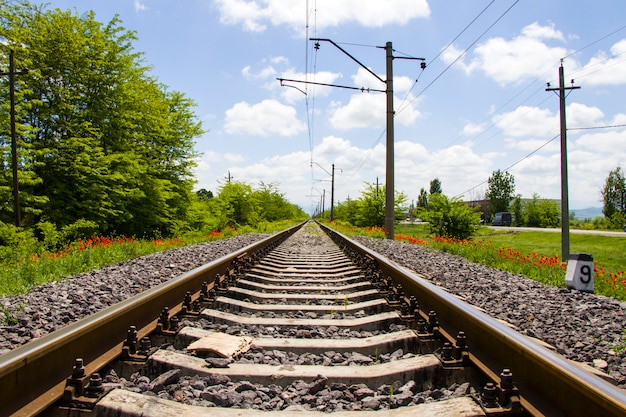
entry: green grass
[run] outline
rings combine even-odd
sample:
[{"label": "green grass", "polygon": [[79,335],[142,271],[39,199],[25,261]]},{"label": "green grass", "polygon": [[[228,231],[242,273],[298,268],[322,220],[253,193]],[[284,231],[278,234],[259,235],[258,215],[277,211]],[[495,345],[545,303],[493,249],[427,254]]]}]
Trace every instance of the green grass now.
[{"label": "green grass", "polygon": [[[55,252],[25,253],[23,248],[2,247],[5,255],[0,263],[0,296],[25,293],[33,287],[47,282],[59,280],[69,276],[96,269],[153,253],[204,242],[222,239],[238,234],[258,232],[267,233],[286,229],[296,222],[261,223],[258,228],[244,227],[239,230],[227,229],[202,235],[198,234],[169,239],[142,240],[133,238],[121,237],[110,238],[106,237],[98,237],[78,240]],[[9,317],[3,318],[3,307],[0,303],[0,323],[8,321]]]},{"label": "green grass", "polygon": [[[468,241],[458,241],[446,239],[435,239],[429,235],[428,227],[424,225],[398,225],[395,230],[396,237],[407,236],[421,240],[421,244],[427,245],[436,249],[462,256],[472,261],[525,276],[550,285],[565,286],[565,270],[560,258],[561,250],[561,234],[553,232],[529,231],[510,231],[481,228],[475,237]],[[570,233],[570,253],[588,253],[593,256],[595,265],[594,279],[595,285],[595,293],[626,301],[626,259],[623,255],[626,251],[626,237],[619,237]]]}]

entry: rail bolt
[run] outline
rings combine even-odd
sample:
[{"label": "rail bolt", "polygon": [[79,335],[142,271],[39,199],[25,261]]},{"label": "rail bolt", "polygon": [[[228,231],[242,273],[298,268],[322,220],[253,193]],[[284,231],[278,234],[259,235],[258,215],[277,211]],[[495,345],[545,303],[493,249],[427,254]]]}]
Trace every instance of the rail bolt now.
[{"label": "rail bolt", "polygon": [[491,381],[485,385],[481,394],[481,399],[482,403],[485,408],[498,408],[497,399],[497,392],[496,387]]},{"label": "rail bolt", "polygon": [[72,371],[72,378],[77,379],[81,378],[85,376],[85,372],[84,363],[82,358],[76,358],[75,360],[75,364]]},{"label": "rail bolt", "polygon": [[452,354],[453,350],[453,349],[452,345],[448,342],[444,342],[442,349],[441,357],[442,361],[453,361],[454,359]]},{"label": "rail bolt", "polygon": [[91,375],[88,386],[86,388],[85,392],[85,396],[94,398],[104,392],[104,388],[102,379],[98,372]]},{"label": "rail bolt", "polygon": [[161,326],[162,330],[168,330],[169,328],[169,309],[168,307],[164,307],[158,320],[158,322]]},{"label": "rail bolt", "polygon": [[149,337],[143,337],[140,342],[140,346],[139,349],[138,354],[147,356],[152,347],[151,345],[151,341]]},{"label": "rail bolt", "polygon": [[504,368],[500,375],[501,380],[500,383],[500,387],[501,389],[506,391],[510,390],[514,388],[513,377],[513,375],[510,369]]}]

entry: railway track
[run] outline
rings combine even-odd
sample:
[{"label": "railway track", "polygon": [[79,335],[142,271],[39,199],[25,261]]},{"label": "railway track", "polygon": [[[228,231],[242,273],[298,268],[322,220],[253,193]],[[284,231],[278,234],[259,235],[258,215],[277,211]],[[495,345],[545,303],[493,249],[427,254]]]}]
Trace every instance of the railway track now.
[{"label": "railway track", "polygon": [[531,340],[421,278],[418,274],[403,269],[334,232],[309,222],[238,251],[0,357],[0,400],[7,415],[94,416],[242,415],[320,415],[330,412],[362,416],[376,415],[533,416],[626,416],[626,394],[585,369],[566,360],[538,342]]}]

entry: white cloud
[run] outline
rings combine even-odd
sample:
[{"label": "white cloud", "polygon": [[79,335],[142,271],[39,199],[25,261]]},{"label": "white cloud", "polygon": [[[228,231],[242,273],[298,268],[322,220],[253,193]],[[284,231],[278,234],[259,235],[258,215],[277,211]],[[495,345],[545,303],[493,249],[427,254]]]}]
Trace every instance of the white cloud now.
[{"label": "white cloud", "polygon": [[594,57],[578,72],[577,79],[587,85],[593,86],[606,85],[617,85],[626,84],[626,61],[622,56],[626,51],[626,39],[623,39],[613,45],[610,50],[611,56],[601,51]]},{"label": "white cloud", "polygon": [[267,66],[255,73],[253,73],[250,66],[246,66],[241,71],[244,78],[249,79],[266,79],[275,75],[277,71],[271,66]]},{"label": "white cloud", "polygon": [[558,132],[559,127],[558,116],[547,109],[542,109],[537,107],[521,106],[511,112],[500,114],[493,117],[493,121],[497,127],[501,129],[506,136],[518,138],[535,137],[548,137]]},{"label": "white cloud", "polygon": [[[546,69],[557,64],[559,60],[567,55],[567,50],[562,47],[553,47],[546,44],[543,40],[554,40],[563,41],[563,35],[552,26],[541,26],[537,22],[522,28],[522,34],[510,40],[499,37],[492,38],[477,46],[473,53],[473,57],[468,64],[461,60],[457,63],[468,75],[476,71],[482,72],[503,86],[511,84],[516,85],[524,82],[531,78],[539,77],[543,75]],[[461,51],[453,45],[441,56],[445,62],[450,63],[460,55]]]},{"label": "white cloud", "polygon": [[140,12],[148,10],[148,7],[140,1],[139,0],[135,0],[134,3],[134,8],[136,12]]},{"label": "white cloud", "polygon": [[483,123],[478,124],[472,123],[470,122],[465,124],[462,131],[462,135],[466,136],[470,136],[479,134],[485,131],[485,127]]},{"label": "white cloud", "polygon": [[554,39],[563,41],[565,40],[563,34],[559,31],[555,29],[554,24],[547,26],[541,26],[537,21],[527,26],[522,29],[522,35],[529,38],[540,39]]},{"label": "white cloud", "polygon": [[[315,22],[318,30],[328,27],[335,27],[352,23],[367,27],[380,27],[388,25],[403,25],[416,18],[425,18],[430,16],[430,9],[426,0],[388,0],[382,2],[378,0],[317,0],[315,4]],[[306,11],[304,2],[295,0],[215,0],[214,2],[220,13],[220,20],[223,24],[236,25],[241,25],[244,30],[257,32],[264,31],[268,25],[278,26],[286,25],[297,31],[303,32],[305,27],[307,13],[310,17],[313,12],[311,4],[311,10]]]},{"label": "white cloud", "polygon": [[[334,128],[346,130],[356,128],[384,128],[386,124],[386,98],[384,93],[378,93],[374,92],[370,93],[365,92],[352,95],[348,104],[343,105],[336,103],[329,120],[331,124]],[[396,110],[395,123],[406,126],[413,124],[422,115],[415,107],[416,102],[411,103],[412,96],[409,96],[405,102],[394,95],[394,109]]]},{"label": "white cloud", "polygon": [[296,118],[296,110],[292,107],[284,105],[275,100],[268,99],[253,105],[243,102],[239,102],[226,111],[226,119],[224,127],[224,131],[229,134],[236,134],[260,136],[278,135],[281,136],[293,136],[306,130],[306,126]]}]

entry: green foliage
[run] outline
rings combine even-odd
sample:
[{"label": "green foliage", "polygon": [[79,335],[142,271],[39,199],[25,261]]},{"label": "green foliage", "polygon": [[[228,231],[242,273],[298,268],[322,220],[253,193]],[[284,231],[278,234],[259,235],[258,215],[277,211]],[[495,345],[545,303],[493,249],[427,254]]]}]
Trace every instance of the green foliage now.
[{"label": "green foliage", "polygon": [[[386,187],[378,187],[366,182],[360,198],[357,200],[349,200],[339,205],[335,211],[335,220],[346,222],[359,227],[383,227],[385,223],[385,219]],[[402,192],[396,191],[394,198],[394,215],[395,221],[403,218],[406,208],[407,196]]]},{"label": "green foliage", "polygon": [[618,167],[610,172],[601,191],[603,198],[603,214],[608,218],[612,218],[616,212],[620,212],[624,213],[626,210],[626,178],[623,173],[621,167]]},{"label": "green foliage", "polygon": [[488,180],[488,186],[484,196],[489,202],[489,206],[491,213],[504,212],[508,211],[510,202],[513,198],[515,187],[515,183],[513,175],[507,172],[502,172],[498,170],[492,173]]},{"label": "green foliage", "polygon": [[518,193],[514,198],[510,208],[513,216],[513,224],[511,225],[518,226],[523,226],[523,203],[520,195]]},{"label": "green foliage", "polygon": [[553,200],[541,199],[538,194],[534,194],[532,200],[526,201],[524,205],[523,214],[523,223],[522,225],[530,227],[540,227],[544,228],[551,227],[558,227],[560,224],[560,211],[557,203]]},{"label": "green foliage", "polygon": [[478,228],[480,223],[480,214],[473,209],[457,199],[450,200],[447,196],[440,194],[432,194],[430,198],[428,210],[422,210],[418,212],[418,217],[430,223],[431,232],[435,233],[440,236],[462,239],[466,239],[474,234]]},{"label": "green foliage", "polygon": [[[20,159],[19,184],[24,226],[31,227],[39,223],[51,223],[61,230],[81,220],[97,225],[98,234],[169,235],[185,218],[193,182],[192,172],[195,162],[194,139],[204,132],[192,111],[194,103],[179,92],[171,92],[151,76],[141,54],[133,50],[134,33],[124,29],[116,16],[108,24],[97,23],[93,11],[80,16],[73,12],[16,2],[0,7],[0,27],[7,42],[0,45],[3,56],[10,49],[15,50],[16,67],[29,69],[29,74],[20,76],[16,87],[18,124],[18,152]],[[9,165],[0,163],[0,221],[10,222],[13,217]],[[8,123],[0,125],[0,159],[9,161],[9,144]],[[8,98],[4,94],[0,98],[0,119],[8,119]],[[6,77],[1,77],[0,88],[8,90]]]},{"label": "green foliage", "polygon": [[430,181],[429,193],[432,195],[433,194],[442,194],[442,186],[441,181],[437,178],[436,178]]},{"label": "green foliage", "polygon": [[620,211],[616,211],[610,218],[609,223],[609,228],[614,229],[623,229],[626,225],[626,216],[624,212]]},{"label": "green foliage", "polygon": [[424,188],[420,188],[420,193],[417,199],[417,205],[416,203],[417,208],[424,208],[424,209],[428,208],[428,194]]}]

